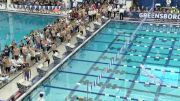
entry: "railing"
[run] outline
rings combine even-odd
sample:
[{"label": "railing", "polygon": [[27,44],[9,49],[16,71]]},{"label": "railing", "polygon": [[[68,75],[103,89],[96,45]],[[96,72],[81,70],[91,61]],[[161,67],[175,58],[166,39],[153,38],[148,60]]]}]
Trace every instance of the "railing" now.
[{"label": "railing", "polygon": [[22,9],[27,10],[25,9],[30,10],[51,10],[58,9],[62,9],[65,7],[61,6],[47,6],[33,5],[22,5],[13,4],[9,5],[9,7],[10,10]]},{"label": "railing", "polygon": [[5,9],[12,10],[48,10],[49,11],[57,9],[60,10],[64,10],[65,9],[65,5],[53,6],[48,6],[34,5],[22,5],[12,4],[8,5],[4,3],[0,3],[0,9],[3,10],[7,10]]}]

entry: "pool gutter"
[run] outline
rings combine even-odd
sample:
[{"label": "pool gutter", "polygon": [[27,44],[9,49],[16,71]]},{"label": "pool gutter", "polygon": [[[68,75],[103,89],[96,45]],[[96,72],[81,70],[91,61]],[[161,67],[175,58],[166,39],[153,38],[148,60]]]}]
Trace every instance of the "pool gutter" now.
[{"label": "pool gutter", "polygon": [[40,84],[47,78],[56,70],[62,65],[73,55],[82,47],[92,38],[106,25],[112,20],[109,20],[97,30],[87,39],[79,46],[74,50],[66,57],[58,64],[51,70],[42,78],[35,84],[25,93],[19,98],[15,101],[21,101],[27,96]]},{"label": "pool gutter", "polygon": [[52,14],[40,13],[36,13],[24,11],[14,10],[6,10],[0,9],[0,11],[4,12],[15,13],[26,14],[37,15],[50,16],[57,16],[62,17],[67,15],[65,14]]}]

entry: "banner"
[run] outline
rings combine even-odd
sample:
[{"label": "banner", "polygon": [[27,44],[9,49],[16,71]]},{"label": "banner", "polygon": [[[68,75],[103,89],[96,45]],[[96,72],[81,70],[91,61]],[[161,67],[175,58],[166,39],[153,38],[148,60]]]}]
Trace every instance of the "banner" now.
[{"label": "banner", "polygon": [[170,14],[166,13],[139,13],[139,17],[142,18],[146,17],[152,19],[166,19],[179,20],[180,18],[180,14],[174,14],[168,13]]},{"label": "banner", "polygon": [[125,15],[126,17],[137,18],[142,18],[147,17],[147,19],[163,19],[176,20],[180,20],[180,14],[170,13],[160,13],[152,12],[154,13],[140,12],[126,12]]}]

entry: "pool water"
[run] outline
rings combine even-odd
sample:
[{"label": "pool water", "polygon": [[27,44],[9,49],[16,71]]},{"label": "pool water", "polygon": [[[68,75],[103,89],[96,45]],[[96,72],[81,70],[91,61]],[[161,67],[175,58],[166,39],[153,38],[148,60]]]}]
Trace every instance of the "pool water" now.
[{"label": "pool water", "polygon": [[[110,59],[116,56],[116,54],[120,49],[127,38],[135,30],[139,23],[131,22],[118,22],[110,21],[102,30],[97,33],[97,35],[66,62],[62,65],[63,71],[60,68],[49,77],[24,99],[24,101],[36,101],[38,97],[39,92],[45,92],[45,97],[46,101],[65,101],[66,97],[68,100],[66,101],[77,101],[76,96],[84,98],[89,100],[87,101],[122,101],[126,100],[143,101],[180,101],[180,80],[179,76],[180,72],[180,59],[179,55],[180,51],[180,34],[179,36],[180,31],[178,26],[173,26],[157,24],[144,24],[138,31],[132,43],[129,44],[127,50],[124,55],[124,59],[120,62],[118,58],[106,73],[104,70],[110,61]],[[94,85],[91,90],[89,84],[93,83],[103,71],[102,77],[95,87]],[[140,68],[140,64],[144,64],[145,68],[146,69]],[[122,33],[119,32],[126,32]]]},{"label": "pool water", "polygon": [[32,30],[41,29],[46,26],[46,25],[54,22],[57,17],[55,16],[46,16],[40,15],[26,14],[14,13],[0,12],[0,51],[3,50],[3,49],[5,45],[9,45],[13,40],[17,40],[15,41],[18,42],[23,39],[25,35],[29,34]]}]

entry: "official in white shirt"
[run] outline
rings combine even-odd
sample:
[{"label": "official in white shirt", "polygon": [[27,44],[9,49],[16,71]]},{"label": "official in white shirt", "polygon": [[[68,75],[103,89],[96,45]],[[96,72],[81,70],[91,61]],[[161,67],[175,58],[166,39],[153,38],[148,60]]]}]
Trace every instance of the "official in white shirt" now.
[{"label": "official in white shirt", "polygon": [[75,0],[73,0],[73,8],[76,8],[78,4],[79,3]]},{"label": "official in white shirt", "polygon": [[108,18],[111,18],[112,6],[110,3],[108,6]]},{"label": "official in white shirt", "polygon": [[92,17],[93,21],[96,19],[96,8],[95,10],[94,8]]},{"label": "official in white shirt", "polygon": [[115,4],[113,8],[114,18],[116,17],[117,9],[116,5]]},{"label": "official in white shirt", "polygon": [[123,20],[124,14],[124,8],[122,6],[119,10],[120,16],[120,20]]},{"label": "official in white shirt", "polygon": [[93,12],[91,8],[90,8],[88,12],[89,20],[90,23],[93,19]]}]

